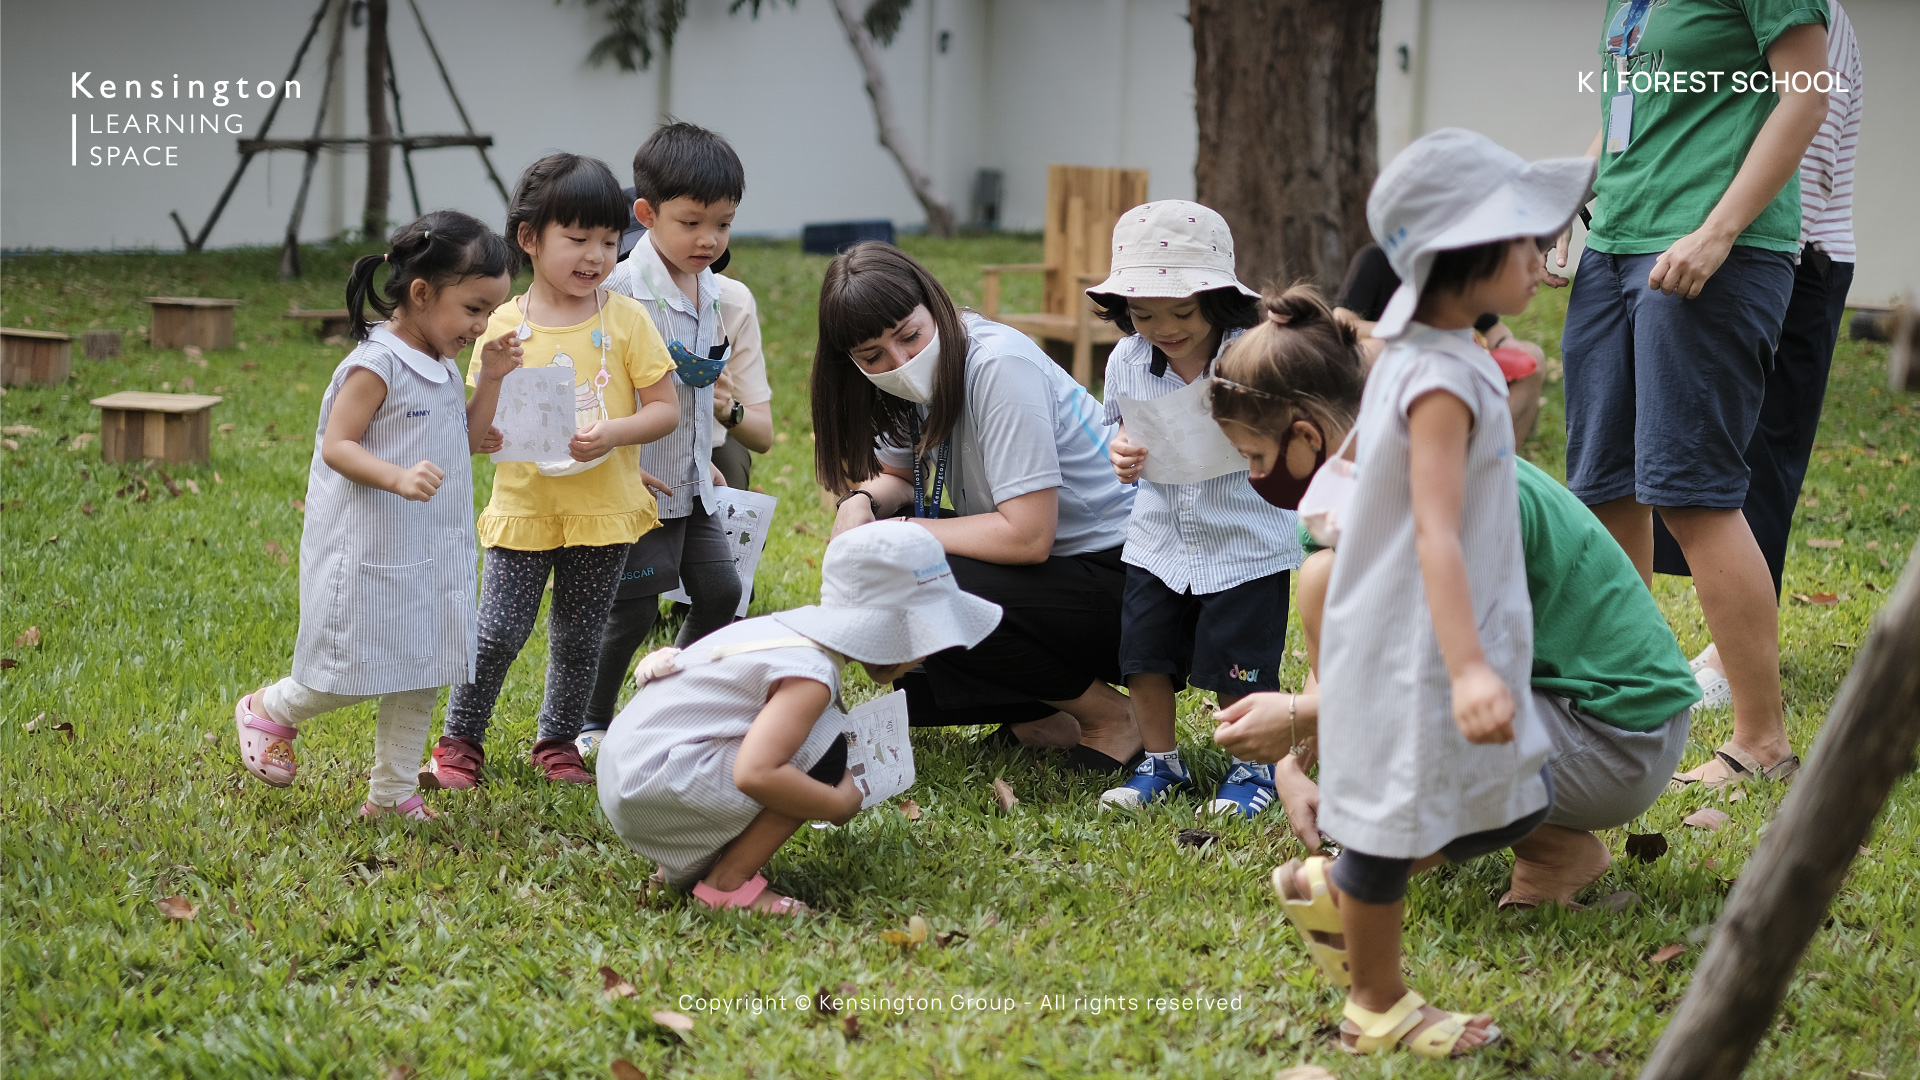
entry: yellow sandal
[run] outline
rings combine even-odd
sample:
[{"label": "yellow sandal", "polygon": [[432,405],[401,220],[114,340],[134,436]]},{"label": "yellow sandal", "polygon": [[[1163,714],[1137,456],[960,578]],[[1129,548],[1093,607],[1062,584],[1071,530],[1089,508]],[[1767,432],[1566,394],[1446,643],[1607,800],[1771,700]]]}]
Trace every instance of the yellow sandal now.
[{"label": "yellow sandal", "polygon": [[[1274,890],[1281,900],[1286,917],[1300,930],[1310,954],[1323,975],[1337,987],[1347,988],[1351,982],[1347,951],[1315,936],[1343,934],[1343,927],[1338,910],[1332,899],[1325,872],[1331,860],[1323,856],[1313,856],[1304,861],[1293,860],[1273,871],[1271,879]],[[1288,887],[1297,868],[1303,871],[1309,886],[1309,898],[1304,900],[1290,897]]]},{"label": "yellow sandal", "polygon": [[[1425,1000],[1417,991],[1410,990],[1385,1013],[1374,1013],[1358,1005],[1349,997],[1343,1009],[1343,1017],[1360,1029],[1355,1044],[1350,1046],[1342,1039],[1342,1050],[1357,1056],[1384,1052],[1403,1046],[1421,1058],[1440,1059],[1454,1057],[1457,1044],[1475,1014],[1451,1013],[1422,1030],[1410,1040],[1402,1041],[1405,1035],[1419,1025]],[[1502,1034],[1497,1026],[1488,1024],[1485,1041],[1461,1054],[1489,1048],[1501,1040]]]}]

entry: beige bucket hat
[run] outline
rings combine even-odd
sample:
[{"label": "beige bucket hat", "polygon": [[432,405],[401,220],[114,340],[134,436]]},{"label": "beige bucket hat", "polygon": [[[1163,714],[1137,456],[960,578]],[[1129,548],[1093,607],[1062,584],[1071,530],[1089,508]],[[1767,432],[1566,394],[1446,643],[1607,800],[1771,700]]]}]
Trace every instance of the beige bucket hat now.
[{"label": "beige bucket hat", "polygon": [[1233,243],[1227,223],[1219,213],[1193,201],[1165,200],[1143,204],[1125,212],[1115,224],[1110,275],[1106,280],[1086,290],[1089,295],[1106,294],[1126,298],[1179,298],[1214,289],[1231,287],[1254,299],[1261,295],[1236,278]]}]

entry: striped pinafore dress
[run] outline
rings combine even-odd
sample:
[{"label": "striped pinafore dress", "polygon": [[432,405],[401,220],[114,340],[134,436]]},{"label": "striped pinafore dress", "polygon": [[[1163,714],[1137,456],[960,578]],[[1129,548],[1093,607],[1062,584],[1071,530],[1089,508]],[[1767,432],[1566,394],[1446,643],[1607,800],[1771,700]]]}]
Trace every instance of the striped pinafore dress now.
[{"label": "striped pinafore dress", "polygon": [[[415,350],[383,327],[379,327],[336,368],[321,407],[310,468],[300,560],[300,619],[292,676],[311,689],[342,695],[373,695],[471,682],[477,649],[475,587],[477,563],[470,456],[465,414],[465,384],[454,364]],[[406,469],[425,459],[445,472],[441,485],[430,501],[418,502],[349,481],[323,462],[321,443],[336,398],[350,371],[365,367],[387,383],[387,395],[359,442],[375,456]]]}]

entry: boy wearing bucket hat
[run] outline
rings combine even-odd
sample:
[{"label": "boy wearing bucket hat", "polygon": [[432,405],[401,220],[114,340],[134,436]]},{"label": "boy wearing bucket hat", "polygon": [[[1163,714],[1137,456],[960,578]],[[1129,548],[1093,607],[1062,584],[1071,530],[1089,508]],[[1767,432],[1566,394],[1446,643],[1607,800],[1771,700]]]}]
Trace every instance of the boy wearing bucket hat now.
[{"label": "boy wearing bucket hat", "polygon": [[[1345,848],[1337,859],[1314,858],[1275,870],[1274,885],[1324,975],[1349,988],[1341,1039],[1351,1053],[1406,1048],[1422,1056],[1448,1058],[1489,1044],[1500,1036],[1490,1017],[1435,1010],[1402,980],[1400,933],[1409,874],[1503,849],[1532,833],[1550,811],[1549,735],[1531,712],[1532,616],[1522,552],[1513,438],[1502,371],[1470,333],[1481,313],[1516,314],[1525,309],[1544,270],[1541,254],[1582,203],[1593,173],[1588,159],[1526,162],[1477,133],[1446,128],[1415,141],[1380,174],[1368,202],[1368,223],[1402,282],[1374,329],[1389,344],[1368,378],[1355,428],[1337,456],[1354,447],[1351,487],[1332,515],[1341,524],[1322,619],[1319,826]],[[1318,508],[1341,499],[1318,481],[1306,500]]]},{"label": "boy wearing bucket hat", "polygon": [[[1111,276],[1087,291],[1104,317],[1130,334],[1113,348],[1105,370],[1105,423],[1121,426],[1109,455],[1121,483],[1138,483],[1123,558],[1126,576],[1121,619],[1121,664],[1146,752],[1125,784],[1103,793],[1103,805],[1135,809],[1193,783],[1175,743],[1175,695],[1185,683],[1212,692],[1226,705],[1253,691],[1276,691],[1286,631],[1289,574],[1303,559],[1293,512],[1272,506],[1250,486],[1246,468],[1192,483],[1159,483],[1141,478],[1149,450],[1127,436],[1119,399],[1152,400],[1179,393],[1207,393],[1193,384],[1209,375],[1216,356],[1258,318],[1258,293],[1237,281],[1229,226],[1217,212],[1194,202],[1161,200],[1136,207],[1122,215],[1114,229]],[[1253,818],[1276,801],[1272,765],[1235,759],[1209,809]],[[1219,438],[1211,422],[1201,434]]]},{"label": "boy wearing bucket hat", "polygon": [[747,620],[717,631],[686,651],[663,649],[642,659],[635,676],[642,689],[616,718],[601,748],[598,781],[602,810],[623,842],[658,864],[668,885],[691,888],[695,900],[712,909],[743,908],[774,914],[804,913],[805,904],[769,893],[761,869],[802,823],[810,819],[844,823],[858,810],[862,796],[847,773],[844,715],[839,706],[839,669],[849,659],[860,660],[875,684],[891,682],[932,652],[974,646],[999,623],[999,606],[959,591],[939,542],[926,531],[902,522],[879,522],[837,537],[825,551],[821,604]]}]

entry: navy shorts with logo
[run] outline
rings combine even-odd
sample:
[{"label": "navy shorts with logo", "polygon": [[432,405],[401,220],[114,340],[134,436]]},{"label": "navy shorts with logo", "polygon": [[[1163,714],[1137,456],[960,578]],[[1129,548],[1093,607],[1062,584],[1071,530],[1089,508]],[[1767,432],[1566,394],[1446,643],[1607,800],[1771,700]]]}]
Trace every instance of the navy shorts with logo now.
[{"label": "navy shorts with logo", "polygon": [[704,510],[696,498],[691,512],[685,517],[663,520],[658,527],[644,534],[629,547],[627,559],[617,587],[616,599],[625,600],[667,592],[680,587],[680,568],[683,563],[730,561],[732,557],[720,519]]},{"label": "navy shorts with logo", "polygon": [[1210,594],[1176,593],[1150,571],[1130,564],[1126,568],[1121,617],[1120,663],[1123,674],[1160,673],[1172,676],[1176,689],[1184,683],[1219,694],[1235,696],[1279,689],[1278,672],[1285,645],[1289,596],[1287,572],[1282,571]]},{"label": "navy shorts with logo", "polygon": [[1647,506],[1737,509],[1744,504],[1750,475],[1744,455],[1760,414],[1794,280],[1793,255],[1737,244],[1697,297],[1690,300],[1648,288],[1647,279],[1660,254],[1608,254],[1589,247],[1582,255],[1572,289],[1562,342],[1566,408],[1568,489],[1590,507],[1628,496]]}]

